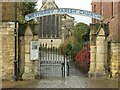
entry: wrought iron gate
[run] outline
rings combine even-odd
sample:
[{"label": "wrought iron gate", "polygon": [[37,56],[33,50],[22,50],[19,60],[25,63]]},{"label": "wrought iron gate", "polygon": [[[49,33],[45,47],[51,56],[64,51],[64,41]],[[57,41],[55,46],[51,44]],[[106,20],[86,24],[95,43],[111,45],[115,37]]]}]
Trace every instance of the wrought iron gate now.
[{"label": "wrought iron gate", "polygon": [[40,53],[39,51],[40,61],[40,74],[41,78],[57,77],[65,77],[65,76],[70,74],[68,74],[69,72],[69,66],[67,62],[68,62],[68,61],[65,56],[64,54],[63,56],[58,48],[54,48],[40,47],[39,49]]}]

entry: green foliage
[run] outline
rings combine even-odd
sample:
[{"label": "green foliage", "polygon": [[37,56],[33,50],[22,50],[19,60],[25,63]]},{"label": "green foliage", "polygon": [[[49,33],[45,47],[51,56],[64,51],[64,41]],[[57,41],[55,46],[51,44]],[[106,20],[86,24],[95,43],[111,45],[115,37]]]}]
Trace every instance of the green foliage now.
[{"label": "green foliage", "polygon": [[[21,23],[25,23],[25,15],[32,13],[38,10],[35,9],[36,3],[37,2],[19,2],[18,5],[18,12],[19,10],[18,15],[18,21]],[[34,20],[31,20],[33,21],[29,21],[32,23],[34,23]]]},{"label": "green foliage", "polygon": [[72,51],[72,47],[73,49],[72,44],[73,43],[68,43],[66,47],[65,53],[67,56],[71,55]]},{"label": "green foliage", "polygon": [[73,28],[74,31],[73,34],[75,37],[78,43],[82,44],[82,46],[84,42],[89,41],[89,33],[90,29],[88,25],[80,22],[81,23],[76,24]]},{"label": "green foliage", "polygon": [[74,42],[73,40],[65,40],[68,41],[64,43],[60,46],[62,53],[68,56],[71,55],[71,58],[74,60],[77,53],[84,47],[86,41],[87,43],[89,40],[90,27],[86,24],[79,22],[81,23],[76,24],[73,28],[73,33],[72,34],[74,38]]}]

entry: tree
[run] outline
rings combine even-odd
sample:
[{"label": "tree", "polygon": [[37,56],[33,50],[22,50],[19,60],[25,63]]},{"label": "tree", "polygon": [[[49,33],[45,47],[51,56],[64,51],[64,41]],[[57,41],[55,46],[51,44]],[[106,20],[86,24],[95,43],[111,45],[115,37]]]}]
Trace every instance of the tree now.
[{"label": "tree", "polygon": [[[32,13],[36,11],[37,11],[35,7],[36,7],[36,2],[19,2],[18,5],[18,21],[21,23],[25,23],[25,15]],[[34,23],[34,20],[30,21]]]},{"label": "tree", "polygon": [[89,41],[89,37],[90,29],[88,25],[80,22],[81,23],[77,23],[73,28],[74,31],[73,34],[75,36],[76,40],[76,42],[82,45],[83,46],[85,42]]},{"label": "tree", "polygon": [[63,43],[60,48],[63,48],[60,50],[64,50],[62,52],[67,55],[71,55],[73,60],[74,60],[75,57],[78,52],[84,47],[85,43],[85,42],[89,41],[89,37],[90,29],[88,25],[80,22],[81,23],[77,23],[73,28],[72,36],[73,34],[72,38],[73,37],[75,38],[73,39],[74,38],[66,40],[67,41]]}]

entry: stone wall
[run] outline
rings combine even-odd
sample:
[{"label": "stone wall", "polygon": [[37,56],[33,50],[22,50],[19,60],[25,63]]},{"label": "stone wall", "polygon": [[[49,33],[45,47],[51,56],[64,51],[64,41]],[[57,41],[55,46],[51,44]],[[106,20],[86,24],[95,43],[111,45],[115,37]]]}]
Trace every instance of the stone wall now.
[{"label": "stone wall", "polygon": [[[2,79],[1,81],[2,77],[2,30],[0,25],[0,90],[2,86]],[[0,14],[0,21],[1,19],[1,12]],[[1,9],[1,3],[0,5],[0,11]],[[1,26],[1,21],[0,24]]]},{"label": "stone wall", "polygon": [[100,29],[99,33],[95,32],[98,30],[95,31],[95,29],[94,25],[91,25],[90,38],[90,65],[89,76],[93,75],[91,76],[93,76],[97,74],[97,73],[101,73],[101,75],[111,75],[113,77],[118,77],[118,76],[120,73],[120,64],[119,66],[120,60],[120,43],[111,41],[111,42],[107,40],[109,40],[105,33],[106,33],[107,30]]},{"label": "stone wall", "polygon": [[[1,80],[2,82],[2,31],[0,26],[0,90],[2,86]],[[1,24],[1,23],[0,22],[0,24]]]},{"label": "stone wall", "polygon": [[8,22],[10,23],[6,22],[2,22],[2,79],[5,79],[10,80],[14,78],[14,22]]},{"label": "stone wall", "polygon": [[120,73],[120,43],[118,43],[112,42],[111,45],[111,58],[110,62],[111,60],[110,67],[112,75],[112,77],[118,77],[118,76]]}]

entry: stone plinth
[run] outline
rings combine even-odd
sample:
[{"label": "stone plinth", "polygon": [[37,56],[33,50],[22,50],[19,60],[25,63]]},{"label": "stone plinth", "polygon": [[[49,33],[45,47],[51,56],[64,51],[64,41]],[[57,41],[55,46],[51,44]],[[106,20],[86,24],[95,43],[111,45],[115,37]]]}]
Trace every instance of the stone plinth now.
[{"label": "stone plinth", "polygon": [[35,79],[34,72],[34,68],[33,70],[34,67],[32,63],[30,62],[25,62],[25,69],[24,73],[22,77],[24,79],[30,79],[28,80],[32,79]]},{"label": "stone plinth", "polygon": [[40,61],[38,60],[39,61],[35,61],[33,62],[34,68],[33,67],[34,70],[35,78],[38,79],[40,79]]}]

